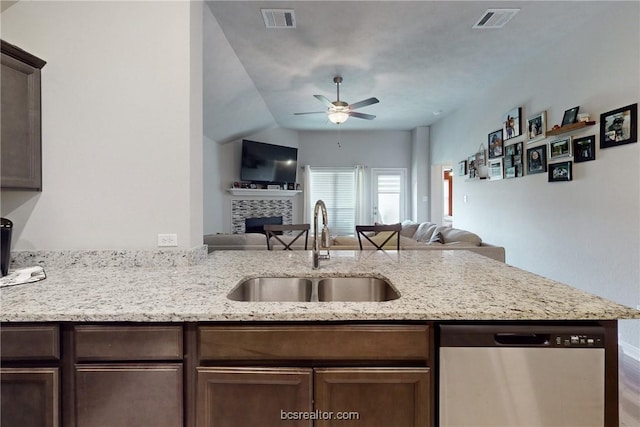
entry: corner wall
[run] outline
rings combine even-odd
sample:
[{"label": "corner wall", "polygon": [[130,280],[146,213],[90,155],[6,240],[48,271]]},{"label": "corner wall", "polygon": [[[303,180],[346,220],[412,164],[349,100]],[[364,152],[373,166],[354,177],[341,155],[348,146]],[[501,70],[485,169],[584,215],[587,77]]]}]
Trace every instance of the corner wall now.
[{"label": "corner wall", "polygon": [[[499,181],[469,181],[459,175],[454,178],[454,226],[477,232],[486,242],[506,247],[507,263],[633,307],[640,305],[640,143],[596,150],[596,161],[574,164],[574,181],[561,183],[548,183],[546,173]],[[431,128],[432,164],[451,163],[455,166],[477,150],[481,142],[487,148],[487,134],[500,128],[503,114],[515,107],[523,106],[523,118],[543,110],[547,111],[548,128],[561,121],[564,110],[579,105],[580,111],[590,113],[597,125],[572,135],[576,137],[595,134],[598,142],[600,114],[640,101],[640,4],[636,2],[615,2],[606,12],[574,33],[568,34],[558,48],[530,60],[503,80],[499,86],[488,89],[484,98],[434,124]],[[640,321],[622,321],[621,326],[622,341],[640,349]],[[526,40],[517,40],[519,46],[526,46]]]},{"label": "corner wall", "polygon": [[187,2],[75,2],[20,1],[2,13],[2,38],[48,61],[42,71],[42,111],[43,189],[42,193],[2,191],[2,214],[15,222],[13,250],[132,249],[156,249],[158,233],[176,233],[181,249],[202,245],[202,4]]}]

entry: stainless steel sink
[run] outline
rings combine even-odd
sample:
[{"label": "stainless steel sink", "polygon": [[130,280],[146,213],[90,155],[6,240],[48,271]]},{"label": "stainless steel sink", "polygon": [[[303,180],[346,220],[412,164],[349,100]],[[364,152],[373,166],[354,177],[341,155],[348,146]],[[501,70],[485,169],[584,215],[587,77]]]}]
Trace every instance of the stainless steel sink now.
[{"label": "stainless steel sink", "polygon": [[228,295],[228,299],[236,301],[253,302],[322,302],[341,301],[364,302],[378,302],[394,300],[400,297],[398,293],[386,280],[373,277],[288,278],[267,277],[247,279],[234,288]]},{"label": "stainless steel sink", "polygon": [[370,302],[377,302],[393,300],[399,298],[397,291],[385,280],[373,277],[337,277],[335,278],[327,278],[319,280],[317,289],[318,301],[347,301]]},{"label": "stainless steel sink", "polygon": [[303,278],[288,278],[262,277],[247,280],[241,283],[229,293],[227,297],[232,300],[239,301],[264,302],[267,301],[273,302],[286,301],[310,301],[311,299],[313,281]]}]

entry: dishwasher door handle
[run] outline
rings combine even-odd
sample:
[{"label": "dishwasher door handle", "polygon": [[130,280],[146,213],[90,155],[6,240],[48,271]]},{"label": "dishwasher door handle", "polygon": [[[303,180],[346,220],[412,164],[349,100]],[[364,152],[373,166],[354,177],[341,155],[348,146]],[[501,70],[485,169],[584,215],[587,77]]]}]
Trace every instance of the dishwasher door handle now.
[{"label": "dishwasher door handle", "polygon": [[504,345],[533,346],[548,346],[550,343],[550,334],[522,333],[494,333],[494,339],[497,344]]}]

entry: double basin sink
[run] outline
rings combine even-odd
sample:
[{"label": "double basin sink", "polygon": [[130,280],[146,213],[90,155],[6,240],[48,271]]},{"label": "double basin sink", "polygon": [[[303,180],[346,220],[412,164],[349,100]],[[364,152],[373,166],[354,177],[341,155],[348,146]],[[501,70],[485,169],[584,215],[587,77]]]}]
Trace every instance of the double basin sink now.
[{"label": "double basin sink", "polygon": [[365,302],[379,302],[397,299],[400,295],[386,280],[374,277],[352,277],[302,278],[261,277],[244,280],[227,295],[228,299],[236,301],[255,302],[321,302],[342,301]]}]

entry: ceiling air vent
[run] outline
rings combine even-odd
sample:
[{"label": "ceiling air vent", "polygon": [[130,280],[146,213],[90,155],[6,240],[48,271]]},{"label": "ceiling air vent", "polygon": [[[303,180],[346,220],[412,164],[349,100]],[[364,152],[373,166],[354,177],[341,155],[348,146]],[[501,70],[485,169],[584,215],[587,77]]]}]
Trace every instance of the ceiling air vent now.
[{"label": "ceiling air vent", "polygon": [[293,9],[261,9],[264,21],[266,28],[296,28],[295,14]]},{"label": "ceiling air vent", "polygon": [[488,9],[473,27],[475,29],[498,29],[504,27],[515,15],[520,9]]}]

